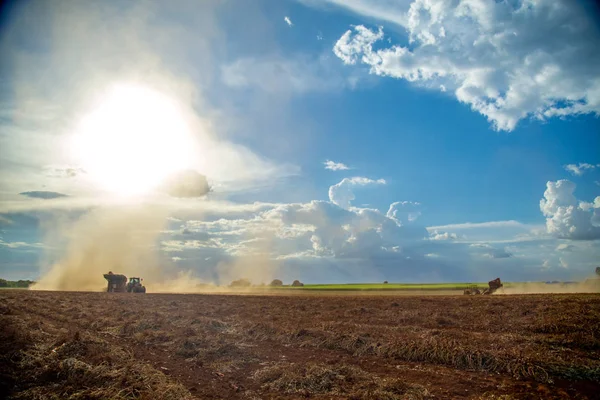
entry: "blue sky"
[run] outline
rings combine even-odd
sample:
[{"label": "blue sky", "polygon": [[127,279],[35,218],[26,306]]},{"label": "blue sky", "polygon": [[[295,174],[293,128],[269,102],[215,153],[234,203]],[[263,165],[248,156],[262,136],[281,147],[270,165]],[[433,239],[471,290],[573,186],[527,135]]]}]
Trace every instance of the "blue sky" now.
[{"label": "blue sky", "polygon": [[[66,274],[93,274],[110,269],[144,273],[153,281],[167,281],[175,276],[220,283],[246,276],[257,283],[275,278],[319,282],[487,280],[500,276],[508,280],[582,279],[590,274],[600,254],[600,72],[598,11],[588,2],[554,1],[429,1],[327,0],[241,2],[179,1],[169,8],[159,2],[83,4],[16,2],[2,9],[0,77],[0,168],[0,277],[44,279],[48,287],[57,287]],[[202,191],[206,182],[213,187],[208,196]]]}]

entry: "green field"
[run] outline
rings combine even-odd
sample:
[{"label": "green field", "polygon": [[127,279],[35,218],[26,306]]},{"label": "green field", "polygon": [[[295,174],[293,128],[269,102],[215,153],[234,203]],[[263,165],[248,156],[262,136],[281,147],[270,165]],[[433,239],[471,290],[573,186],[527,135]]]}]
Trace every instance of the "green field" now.
[{"label": "green field", "polygon": [[[380,283],[337,284],[306,284],[301,287],[294,287],[287,285],[270,288],[277,289],[304,290],[462,290],[468,287],[475,286],[482,288],[486,288],[488,283],[475,282],[474,283],[467,282],[463,283],[390,283],[386,284]],[[504,283],[504,287],[511,287],[512,283]]]}]

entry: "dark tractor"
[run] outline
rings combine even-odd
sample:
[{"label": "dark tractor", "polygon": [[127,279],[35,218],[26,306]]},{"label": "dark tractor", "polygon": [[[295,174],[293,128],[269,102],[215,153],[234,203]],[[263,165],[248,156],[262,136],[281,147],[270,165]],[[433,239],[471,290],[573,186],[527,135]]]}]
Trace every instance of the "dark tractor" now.
[{"label": "dark tractor", "polygon": [[127,292],[132,293],[144,293],[146,292],[146,288],[141,283],[142,279],[138,277],[130,277],[126,287]]},{"label": "dark tractor", "polygon": [[481,290],[475,285],[470,286],[464,290],[464,295],[491,295],[499,289],[503,287],[503,285],[499,277],[495,279],[488,282],[488,288]]}]

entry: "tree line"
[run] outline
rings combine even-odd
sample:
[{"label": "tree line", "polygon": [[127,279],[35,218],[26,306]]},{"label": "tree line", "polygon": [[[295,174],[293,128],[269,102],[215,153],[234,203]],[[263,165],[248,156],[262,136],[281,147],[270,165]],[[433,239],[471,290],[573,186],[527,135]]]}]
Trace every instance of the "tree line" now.
[{"label": "tree line", "polygon": [[33,284],[35,283],[35,281],[27,280],[10,281],[4,279],[0,279],[0,288],[27,288]]}]

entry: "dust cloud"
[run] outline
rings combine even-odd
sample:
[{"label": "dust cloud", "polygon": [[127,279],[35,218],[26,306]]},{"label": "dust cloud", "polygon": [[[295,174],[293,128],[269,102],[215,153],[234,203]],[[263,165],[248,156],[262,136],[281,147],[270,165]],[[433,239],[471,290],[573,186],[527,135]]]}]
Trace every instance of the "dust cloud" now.
[{"label": "dust cloud", "polygon": [[554,283],[532,282],[528,282],[511,284],[509,287],[503,287],[493,294],[495,295],[528,294],[545,294],[576,293],[600,293],[600,279],[590,278],[584,281],[568,283]]},{"label": "dust cloud", "polygon": [[160,207],[148,206],[141,207],[132,205],[112,208],[93,209],[74,222],[60,221],[52,221],[52,228],[47,231],[47,242],[55,244],[59,248],[58,261],[54,262],[32,289],[36,290],[66,290],[97,291],[104,288],[105,283],[102,275],[110,270],[130,276],[141,276],[150,281],[160,276],[159,260],[156,245],[156,240],[166,220],[166,210]]},{"label": "dust cloud", "polygon": [[108,272],[141,277],[149,293],[189,293],[247,291],[249,288],[224,286],[237,279],[248,279],[254,284],[267,283],[278,276],[279,266],[270,256],[273,235],[268,228],[253,240],[252,248],[240,249],[232,261],[219,263],[214,269],[214,281],[205,281],[196,277],[192,269],[181,269],[161,253],[161,235],[165,230],[170,210],[170,206],[151,204],[132,204],[119,206],[100,207],[87,212],[73,221],[58,216],[42,225],[46,232],[46,242],[53,250],[42,263],[42,277],[30,289],[35,290],[84,291],[106,291],[106,283],[102,275]]}]

